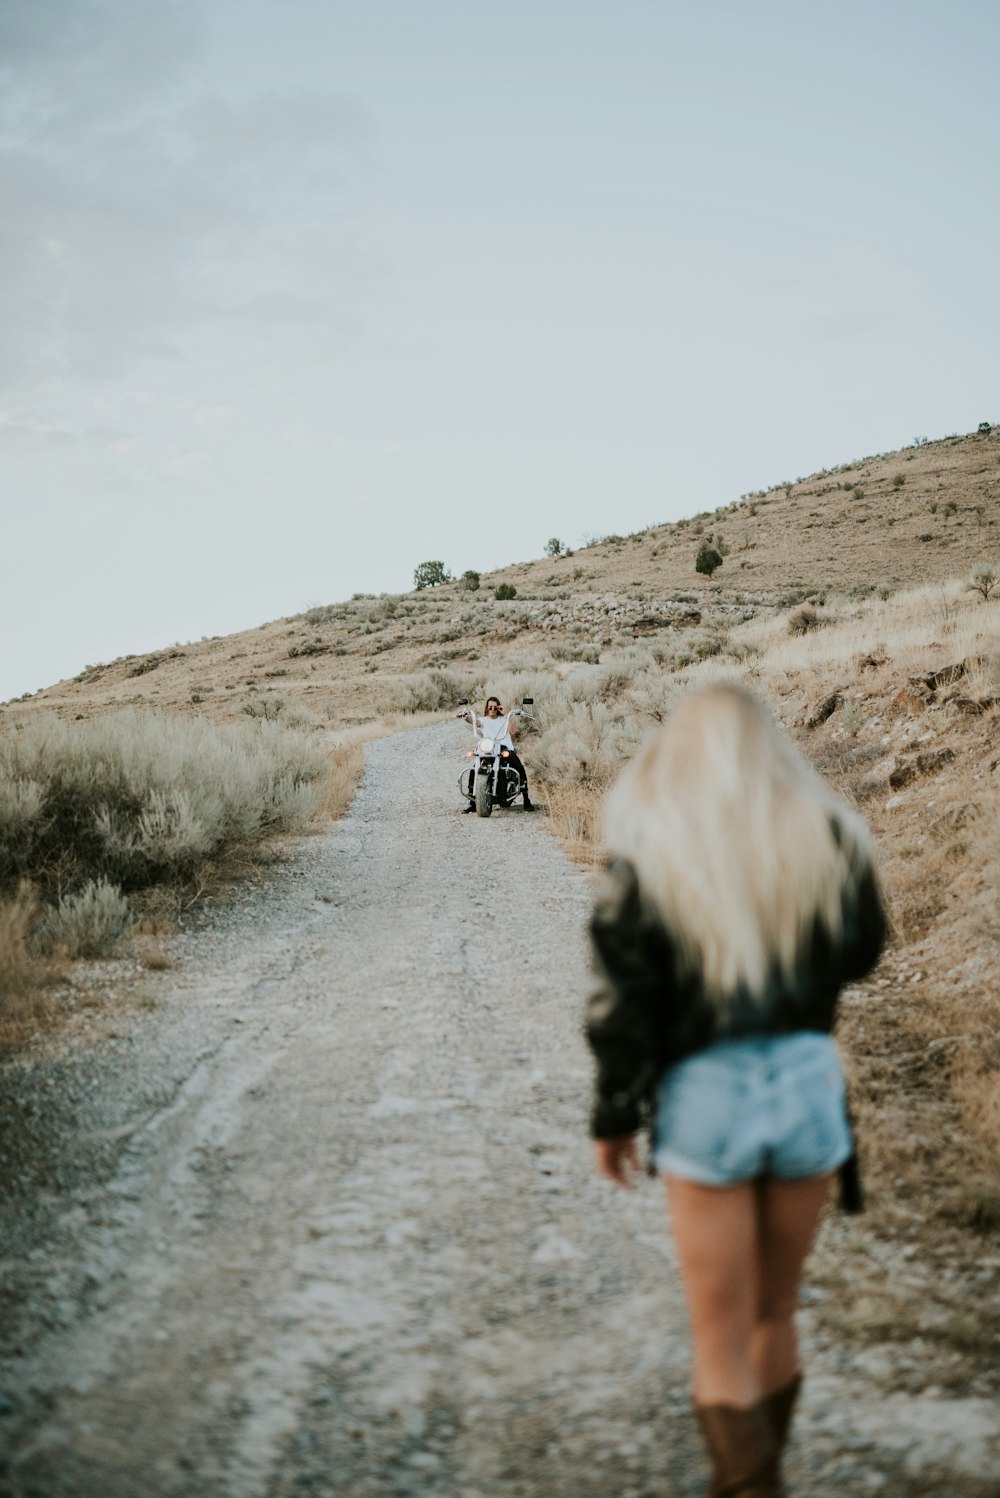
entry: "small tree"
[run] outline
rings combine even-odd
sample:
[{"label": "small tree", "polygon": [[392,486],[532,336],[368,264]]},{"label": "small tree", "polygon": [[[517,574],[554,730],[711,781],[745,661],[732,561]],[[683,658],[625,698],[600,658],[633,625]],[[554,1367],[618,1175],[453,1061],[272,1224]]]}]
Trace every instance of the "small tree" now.
[{"label": "small tree", "polygon": [[558,557],[562,554],[565,548],[561,540],[556,537],[551,537],[545,544],[544,550],[546,555],[553,558]]},{"label": "small tree", "polygon": [[441,560],[432,560],[420,563],[414,570],[414,584],[416,589],[421,590],[427,587],[433,587],[452,581],[452,575]]},{"label": "small tree", "polygon": [[500,600],[509,600],[515,598],[517,593],[516,587],[509,583],[502,583],[495,589],[494,594],[495,599]]},{"label": "small tree", "polygon": [[698,573],[711,577],[714,573],[723,563],[723,558],[718,551],[706,540],[701,545],[696,556],[695,567]]},{"label": "small tree", "polygon": [[468,569],[463,573],[459,583],[460,587],[467,591],[479,591],[481,578],[479,572],[471,569]]},{"label": "small tree", "polygon": [[994,568],[987,566],[977,568],[972,574],[968,584],[968,590],[979,593],[983,601],[987,602],[1000,584],[1000,576]]}]

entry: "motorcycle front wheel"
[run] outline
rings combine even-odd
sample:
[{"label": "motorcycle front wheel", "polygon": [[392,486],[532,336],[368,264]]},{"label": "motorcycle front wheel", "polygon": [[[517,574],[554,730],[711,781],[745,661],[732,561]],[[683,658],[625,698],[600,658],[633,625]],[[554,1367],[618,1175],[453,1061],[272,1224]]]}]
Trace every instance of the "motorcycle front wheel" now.
[{"label": "motorcycle front wheel", "polygon": [[493,807],[493,798],[489,774],[480,774],[476,776],[475,797],[475,804],[477,815],[484,817],[490,817]]}]

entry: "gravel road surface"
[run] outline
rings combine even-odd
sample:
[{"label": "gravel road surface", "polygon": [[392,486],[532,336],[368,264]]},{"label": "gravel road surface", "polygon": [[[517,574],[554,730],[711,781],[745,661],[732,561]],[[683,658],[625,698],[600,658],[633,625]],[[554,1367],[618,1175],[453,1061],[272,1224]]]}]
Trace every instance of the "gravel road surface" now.
[{"label": "gravel road surface", "polygon": [[[445,723],[370,744],[366,778],[350,816],[331,831],[299,841],[263,885],[204,911],[173,943],[177,967],[155,978],[155,1002],[109,1036],[74,1032],[48,1056],[10,1067],[0,1117],[0,1171],[10,1191],[3,1217],[0,1390],[0,1493],[23,1498],[280,1498],[334,1495],[448,1498],[687,1498],[704,1490],[703,1461],[687,1406],[688,1350],[683,1305],[657,1183],[619,1194],[592,1175],[586,1129],[590,1064],[580,1033],[588,885],[536,818],[516,809],[485,819],[462,815],[454,788],[465,728]],[[930,1472],[976,1473],[996,1455],[1000,1421],[977,1401],[947,1402],[952,1440],[929,1434],[940,1401],[895,1396],[878,1404],[845,1350],[817,1345],[790,1470],[795,1494],[931,1493]],[[836,1255],[846,1225],[831,1217],[821,1255]]]}]

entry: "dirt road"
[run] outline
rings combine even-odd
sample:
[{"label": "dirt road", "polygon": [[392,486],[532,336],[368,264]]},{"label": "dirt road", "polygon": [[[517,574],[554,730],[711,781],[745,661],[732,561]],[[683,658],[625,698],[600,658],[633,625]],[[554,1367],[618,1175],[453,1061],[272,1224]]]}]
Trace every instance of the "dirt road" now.
[{"label": "dirt road", "polygon": [[[592,1176],[585,1130],[590,1065],[579,1033],[588,888],[537,819],[516,810],[485,820],[460,815],[452,781],[464,740],[457,725],[439,725],[371,744],[366,780],[350,817],[328,834],[303,840],[264,886],[204,915],[176,940],[177,969],[156,979],[155,1005],[115,1036],[67,1041],[61,1054],[11,1070],[0,1128],[0,1164],[12,1191],[3,1219],[4,1342],[0,1378],[0,1492],[23,1498],[123,1498],[426,1495],[430,1498],[688,1497],[703,1491],[702,1460],[687,1408],[688,1338],[658,1185],[618,1195]],[[957,1437],[927,1436],[935,1400],[877,1397],[845,1349],[818,1345],[791,1468],[799,1495],[930,1492],[933,1472],[975,1477],[998,1452],[1000,1420],[978,1401],[946,1401]],[[833,1218],[824,1231],[828,1259],[849,1229]]]}]

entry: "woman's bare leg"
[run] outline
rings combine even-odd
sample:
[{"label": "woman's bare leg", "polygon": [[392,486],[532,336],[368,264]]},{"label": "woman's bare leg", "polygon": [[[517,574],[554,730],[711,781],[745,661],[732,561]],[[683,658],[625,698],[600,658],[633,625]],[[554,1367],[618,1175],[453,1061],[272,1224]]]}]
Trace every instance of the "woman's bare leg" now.
[{"label": "woman's bare leg", "polygon": [[756,1183],[757,1231],[757,1298],[755,1322],[750,1343],[750,1359],[758,1389],[765,1396],[787,1386],[798,1372],[798,1352],[794,1318],[804,1263],[812,1243],[833,1175],[827,1175],[792,1183],[768,1177]]},{"label": "woman's bare leg", "polygon": [[761,1280],[758,1267],[759,1238],[757,1188],[753,1182],[722,1188],[711,1187],[668,1176],[667,1185],[674,1231],[692,1327],[694,1350],[694,1393],[698,1405],[725,1405],[747,1410],[759,1401],[762,1392],[751,1356],[751,1344],[757,1319]]},{"label": "woman's bare leg", "polygon": [[797,1182],[784,1182],[771,1178],[724,1188],[704,1186],[674,1177],[667,1178],[674,1232],[692,1325],[695,1397],[699,1404],[723,1403],[745,1409],[761,1398],[786,1386],[799,1370],[794,1316],[803,1268],[833,1176],[828,1175]]}]

